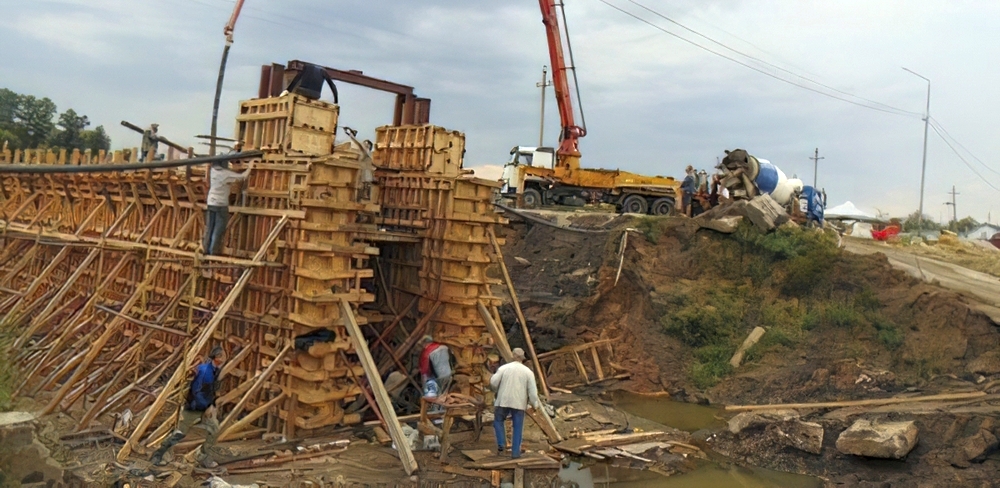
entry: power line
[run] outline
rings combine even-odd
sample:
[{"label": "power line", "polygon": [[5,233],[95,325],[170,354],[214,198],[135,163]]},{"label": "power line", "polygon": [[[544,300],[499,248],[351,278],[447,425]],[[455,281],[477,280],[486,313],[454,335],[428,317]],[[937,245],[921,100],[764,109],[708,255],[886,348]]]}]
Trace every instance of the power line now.
[{"label": "power line", "polygon": [[689,27],[653,9],[634,0],[627,0],[631,3],[696,35],[735,53],[758,62],[775,69],[814,84],[841,94],[855,98],[896,111],[917,116],[922,116],[922,114],[903,109],[859,96],[853,94],[825,84],[805,76],[799,74],[729,46]]},{"label": "power line", "polygon": [[869,105],[818,90],[814,88],[794,82],[731,57],[693,41],[683,37],[615,5],[605,0],[597,0],[608,6],[624,14],[678,39],[715,55],[723,58],[774,79],[827,97],[835,99],[856,105],[865,108],[895,115],[911,117],[918,117],[919,114],[898,109],[887,110],[876,106]]},{"label": "power line", "polygon": [[996,191],[1000,192],[1000,188],[995,186],[970,164],[943,134],[935,125],[929,125],[942,139],[946,144],[966,166],[984,182]]},{"label": "power line", "polygon": [[931,117],[931,122],[935,125],[949,138],[957,145],[961,148],[970,156],[978,162],[985,168],[995,174],[1000,175],[1000,171],[998,171],[987,165],[981,160],[970,150],[963,145],[949,133],[937,119]]}]

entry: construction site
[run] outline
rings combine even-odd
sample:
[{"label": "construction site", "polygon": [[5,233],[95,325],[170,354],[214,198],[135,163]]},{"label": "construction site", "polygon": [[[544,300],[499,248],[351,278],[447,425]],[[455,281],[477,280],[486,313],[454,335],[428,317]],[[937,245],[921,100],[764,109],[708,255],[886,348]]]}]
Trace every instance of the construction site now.
[{"label": "construction site", "polygon": [[[826,212],[826,192],[741,149],[727,148],[711,176],[687,167],[687,179],[582,166],[579,142],[587,133],[562,4],[541,3],[561,130],[557,148],[515,146],[499,180],[478,176],[467,162],[463,129],[434,125],[430,101],[406,84],[299,60],[261,65],[257,92],[241,97],[229,140],[216,128],[226,62],[242,1],[235,2],[217,85],[207,156],[124,120],[121,125],[143,134],[143,146],[108,151],[0,148],[0,487],[324,487],[330,486],[649,487],[1000,487],[1000,250],[944,232],[933,242],[881,222],[864,237],[850,227],[865,218]],[[344,85],[388,93],[395,102],[372,134],[351,129],[356,114],[340,111]],[[510,370],[526,365],[526,408],[508,406]]]}]

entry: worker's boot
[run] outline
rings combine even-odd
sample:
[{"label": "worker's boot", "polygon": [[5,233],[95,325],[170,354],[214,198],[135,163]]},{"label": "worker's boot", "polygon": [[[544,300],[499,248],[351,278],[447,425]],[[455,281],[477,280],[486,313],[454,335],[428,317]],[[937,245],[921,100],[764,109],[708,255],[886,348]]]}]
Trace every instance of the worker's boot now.
[{"label": "worker's boot", "polygon": [[165,439],[161,445],[153,454],[150,459],[151,463],[157,466],[164,466],[167,464],[163,459],[164,455],[168,452],[171,447],[179,442],[184,438],[184,434],[180,432],[174,432],[169,438]]}]

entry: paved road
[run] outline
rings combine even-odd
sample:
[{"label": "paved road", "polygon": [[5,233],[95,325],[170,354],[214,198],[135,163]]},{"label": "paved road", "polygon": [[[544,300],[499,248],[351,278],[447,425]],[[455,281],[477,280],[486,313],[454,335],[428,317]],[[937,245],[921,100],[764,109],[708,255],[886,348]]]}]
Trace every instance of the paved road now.
[{"label": "paved road", "polygon": [[856,254],[867,254],[882,253],[886,255],[891,265],[927,282],[934,282],[943,287],[978,302],[982,305],[976,307],[991,317],[996,323],[1000,323],[1000,279],[990,275],[972,270],[958,265],[908,253],[880,242],[845,238],[845,249]]}]

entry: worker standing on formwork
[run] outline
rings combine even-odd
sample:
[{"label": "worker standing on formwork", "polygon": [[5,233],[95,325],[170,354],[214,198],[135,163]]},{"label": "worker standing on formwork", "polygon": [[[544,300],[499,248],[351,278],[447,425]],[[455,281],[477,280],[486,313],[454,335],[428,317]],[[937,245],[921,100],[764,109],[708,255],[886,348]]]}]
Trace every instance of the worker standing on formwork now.
[{"label": "worker standing on formwork", "polygon": [[157,136],[158,128],[158,124],[154,123],[147,130],[143,131],[143,134],[141,146],[141,153],[139,156],[139,162],[145,162],[149,157],[151,161],[157,159],[158,145],[159,139]]},{"label": "worker standing on formwork", "polygon": [[163,466],[167,464],[163,458],[170,448],[182,440],[193,426],[199,423],[206,432],[206,436],[198,460],[205,468],[214,468],[219,465],[209,456],[209,450],[214,446],[219,427],[215,402],[220,370],[226,359],[225,354],[220,346],[216,346],[210,353],[208,359],[196,368],[195,377],[190,386],[187,398],[180,412],[180,416],[175,432],[162,443],[152,456],[150,460],[154,465]]},{"label": "worker standing on formwork", "polygon": [[[212,163],[209,174],[209,180],[210,184],[206,200],[207,206],[205,232],[203,242],[203,250],[206,255],[218,255],[221,251],[226,229],[229,218],[229,198],[231,191],[231,184],[249,177],[250,171],[254,168],[254,164],[250,164],[245,171],[238,173],[228,169],[228,161],[218,161]],[[240,152],[241,147],[238,141],[234,146],[233,151]]]},{"label": "worker standing on formwork", "polygon": [[425,391],[428,391],[427,385],[430,380],[435,381],[437,388],[434,389],[437,395],[442,395],[447,394],[450,388],[452,373],[450,362],[450,354],[449,349],[446,345],[434,342],[432,336],[426,335],[421,340],[422,347],[419,363],[419,368],[422,384],[425,385]]},{"label": "worker standing on formwork", "polygon": [[521,446],[525,411],[528,405],[539,410],[540,406],[534,374],[528,367],[524,365],[525,355],[523,349],[516,348],[512,350],[513,361],[500,367],[490,380],[490,386],[496,393],[496,398],[494,402],[494,427],[497,444],[497,454],[502,455],[506,445],[505,428],[504,424],[507,417],[512,417],[512,445],[511,452],[512,458],[519,458],[521,454]]}]

